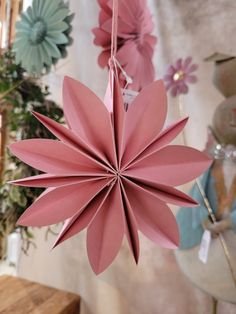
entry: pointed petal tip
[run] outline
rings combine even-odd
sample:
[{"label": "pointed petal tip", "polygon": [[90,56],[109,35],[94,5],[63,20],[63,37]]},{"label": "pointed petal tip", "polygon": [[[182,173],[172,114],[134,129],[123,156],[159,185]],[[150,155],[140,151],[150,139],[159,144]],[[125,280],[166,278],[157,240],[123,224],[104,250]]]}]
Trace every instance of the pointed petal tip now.
[{"label": "pointed petal tip", "polygon": [[138,265],[139,260],[139,256],[134,255],[134,260],[136,265]]},{"label": "pointed petal tip", "polygon": [[174,237],[169,243],[166,247],[166,248],[174,250],[178,249],[180,244],[180,235],[178,225],[177,228],[176,233]]},{"label": "pointed petal tip", "polygon": [[[195,207],[199,206],[199,204],[196,200],[192,199],[191,205],[193,206],[191,207]],[[186,207],[184,206],[182,206],[182,207]],[[187,204],[186,206],[187,207]],[[188,206],[189,206],[189,205],[188,204]]]},{"label": "pointed petal tip", "polygon": [[55,248],[61,244],[61,243],[65,241],[64,239],[63,241],[63,233],[61,233],[62,231],[60,233],[53,244],[51,248],[51,250],[55,249]]},{"label": "pointed petal tip", "polygon": [[179,243],[177,244],[173,243],[165,247],[168,249],[175,250],[179,248]]},{"label": "pointed petal tip", "polygon": [[8,145],[7,144],[7,149],[9,149],[11,153],[15,155],[16,153],[16,149],[17,151],[19,147],[20,149],[21,143],[22,143],[28,140],[19,140],[15,142]]},{"label": "pointed petal tip", "polygon": [[173,243],[173,249],[178,249],[180,245],[180,234],[178,229],[178,238],[177,238],[175,243]]},{"label": "pointed petal tip", "polygon": [[[182,126],[180,132],[181,133],[183,131],[187,124],[189,120],[189,116],[185,116],[187,117],[183,117],[181,120],[180,119],[177,123]],[[176,136],[177,138],[178,133]]]},{"label": "pointed petal tip", "polygon": [[18,225],[28,227],[42,227],[47,226],[50,224],[46,224],[38,223],[37,219],[32,218],[32,217],[27,214],[26,215],[27,209],[18,219],[16,223],[16,225]]},{"label": "pointed petal tip", "polygon": [[18,146],[21,141],[17,141],[19,142],[15,142],[11,144],[7,145],[7,149],[9,150],[12,155],[16,156],[17,152],[17,150]]},{"label": "pointed petal tip", "polygon": [[25,186],[21,183],[24,182],[26,178],[27,181],[27,177],[25,178],[19,178],[21,179],[12,180],[5,182],[8,184],[19,186]]},{"label": "pointed petal tip", "polygon": [[17,225],[29,227],[38,227],[39,225],[32,223],[32,222],[29,216],[24,214],[27,212],[24,212],[18,219],[16,223]]},{"label": "pointed petal tip", "polygon": [[46,121],[50,121],[48,120],[53,121],[55,120],[53,120],[48,117],[47,116],[35,111],[31,111],[32,115],[41,123],[44,124],[46,119]]},{"label": "pointed petal tip", "polygon": [[171,250],[175,250],[179,248],[179,238],[177,239],[170,240],[170,238],[167,242],[163,243],[160,243],[159,241],[159,243],[155,241],[154,243],[158,245],[158,246],[162,248]]},{"label": "pointed petal tip", "polygon": [[212,164],[213,160],[210,156],[205,153],[207,152],[200,152],[204,155],[204,159],[206,160],[203,161],[205,165],[204,169],[203,169],[202,173],[206,171],[207,171],[207,170]]},{"label": "pointed petal tip", "polygon": [[68,83],[72,81],[77,81],[75,79],[67,75],[65,75],[63,80],[63,84]]},{"label": "pointed petal tip", "polygon": [[21,217],[24,215],[20,216],[16,223],[16,225],[23,226],[28,226],[24,221],[24,217]]},{"label": "pointed petal tip", "polygon": [[179,133],[181,133],[185,127],[189,120],[189,116],[188,116],[181,118],[181,119],[174,123],[169,125],[167,125],[167,127],[163,130],[164,132],[169,129],[173,129],[176,128],[177,130],[175,137],[173,139],[179,135]]},{"label": "pointed petal tip", "polygon": [[66,89],[68,85],[69,83],[70,85],[70,83],[72,79],[72,78],[67,75],[65,75],[63,79],[62,90]]},{"label": "pointed petal tip", "polygon": [[38,116],[42,116],[43,115],[37,112],[32,110],[31,113],[33,115],[36,117]]},{"label": "pointed petal tip", "polygon": [[180,121],[184,122],[185,120],[187,122],[189,120],[189,116],[185,116],[187,117],[183,117]]},{"label": "pointed petal tip", "polygon": [[6,184],[17,185],[18,185],[17,182],[17,180],[10,180],[12,181],[7,181]]},{"label": "pointed petal tip", "polygon": [[53,244],[50,249],[50,251],[52,251],[57,247],[63,242],[64,242],[62,239],[62,242],[60,238],[57,238],[55,242]]},{"label": "pointed petal tip", "polygon": [[57,239],[52,246],[50,250],[51,251],[57,247],[60,243],[58,239]]},{"label": "pointed petal tip", "polygon": [[105,266],[101,264],[99,265],[97,265],[93,264],[90,260],[90,265],[92,269],[92,270],[97,276],[104,272],[108,267],[106,264]]},{"label": "pointed petal tip", "polygon": [[91,267],[95,275],[97,276],[103,272],[104,270],[95,269],[92,267]]},{"label": "pointed petal tip", "polygon": [[[199,204],[196,200],[189,195],[185,193],[182,192],[182,196],[186,197],[185,200],[186,201],[184,205],[183,203],[181,204],[174,204],[182,207],[197,207]],[[180,192],[179,190],[176,191]]]},{"label": "pointed petal tip", "polygon": [[101,271],[95,270],[91,265],[91,268],[93,272],[97,277],[99,275],[103,272]]},{"label": "pointed petal tip", "polygon": [[[164,238],[163,240],[164,240],[163,242],[155,241],[153,242],[157,244],[161,247],[167,249],[175,250],[179,248],[180,240],[179,230],[176,224],[177,229],[174,230],[175,234],[172,234],[169,238],[169,236]],[[153,241],[152,238],[151,240]]]}]

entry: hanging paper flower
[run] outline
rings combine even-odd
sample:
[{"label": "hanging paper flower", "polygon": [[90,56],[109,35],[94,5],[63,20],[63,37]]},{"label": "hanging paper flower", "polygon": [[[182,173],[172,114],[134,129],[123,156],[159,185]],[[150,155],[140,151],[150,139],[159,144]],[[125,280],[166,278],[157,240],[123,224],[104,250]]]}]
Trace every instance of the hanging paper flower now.
[{"label": "hanging paper flower", "polygon": [[142,90],[129,107],[128,111],[124,111],[124,104],[118,80],[114,78],[113,102],[113,114],[111,115],[99,98],[90,89],[67,76],[64,81],[63,92],[64,112],[69,129],[38,113],[34,113],[37,119],[47,127],[60,140],[34,139],[21,141],[10,145],[11,152],[27,164],[46,173],[36,176],[22,179],[12,182],[18,185],[49,188],[24,212],[19,221],[19,225],[32,226],[43,226],[57,223],[67,219],[55,245],[71,237],[87,227],[87,245],[89,260],[95,273],[100,273],[111,263],[119,251],[124,235],[127,237],[130,247],[137,263],[139,256],[139,245],[138,230],[152,240],[164,247],[177,248],[179,240],[178,229],[174,216],[166,203],[187,206],[196,206],[196,202],[188,196],[174,188],[191,180],[200,175],[211,163],[206,155],[192,148],[178,145],[168,145],[185,126],[187,119],[182,120],[162,131],[167,112],[166,93],[162,81],[156,81]]},{"label": "hanging paper flower", "polygon": [[66,56],[66,47],[73,42],[69,35],[72,29],[71,24],[74,15],[69,15],[70,12],[67,5],[66,6],[62,0],[53,0],[47,1],[33,0],[32,6],[28,7],[27,11],[21,14],[21,21],[16,22],[16,38],[13,47],[16,57],[16,62],[21,63],[23,68],[24,68],[31,74],[40,75],[45,67],[48,72],[52,64],[54,64],[61,58]]},{"label": "hanging paper flower", "polygon": [[194,83],[197,81],[197,77],[192,73],[194,72],[198,69],[198,65],[192,63],[192,57],[188,57],[184,60],[180,59],[178,59],[174,65],[170,65],[167,70],[167,74],[163,77],[166,82],[166,89],[171,91],[171,96],[175,97],[180,94],[187,94],[189,89],[188,87],[188,83]]},{"label": "hanging paper flower", "polygon": [[[133,83],[129,85],[129,88],[139,91],[148,84],[154,81],[154,67],[152,61],[153,54],[155,45],[157,40],[155,36],[151,35],[153,28],[153,24],[151,15],[147,5],[146,0],[119,0],[118,21],[118,37],[117,35],[118,47],[117,60],[128,76],[132,79]],[[92,30],[95,36],[94,44],[100,46],[104,49],[99,56],[98,61],[99,65],[103,68],[108,66],[108,61],[110,57],[111,43],[112,19],[112,1],[106,0],[98,0],[101,9],[99,17],[99,27]],[[125,78],[121,72],[120,78],[124,83]]]}]

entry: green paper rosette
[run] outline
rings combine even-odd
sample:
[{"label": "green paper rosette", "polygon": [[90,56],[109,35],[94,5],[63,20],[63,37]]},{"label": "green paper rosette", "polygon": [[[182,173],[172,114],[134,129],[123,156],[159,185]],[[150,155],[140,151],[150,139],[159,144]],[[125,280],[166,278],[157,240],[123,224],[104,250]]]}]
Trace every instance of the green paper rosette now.
[{"label": "green paper rosette", "polygon": [[26,11],[21,14],[21,20],[16,23],[16,34],[15,41],[13,45],[13,50],[15,53],[16,59],[16,63],[21,63],[22,67],[31,75],[39,76],[44,72],[49,72],[52,65],[56,63],[59,59],[64,58],[67,54],[66,49],[72,42],[70,35],[72,28],[71,24],[74,14],[71,14],[67,4],[66,4],[61,0],[33,0],[32,6],[28,7]]}]

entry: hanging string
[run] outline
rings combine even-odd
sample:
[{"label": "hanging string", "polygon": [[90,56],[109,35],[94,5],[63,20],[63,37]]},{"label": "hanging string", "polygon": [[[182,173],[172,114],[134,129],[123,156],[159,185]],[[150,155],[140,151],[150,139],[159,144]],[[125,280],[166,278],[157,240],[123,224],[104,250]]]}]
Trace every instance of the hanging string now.
[{"label": "hanging string", "polygon": [[132,78],[129,76],[127,74],[120,64],[118,60],[115,58],[114,59],[115,63],[118,67],[120,70],[122,74],[125,78],[126,82],[126,84],[124,88],[124,91],[127,87],[127,86],[133,82]]},{"label": "hanging string", "polygon": [[118,8],[119,10],[118,4],[118,0],[113,0],[112,15],[112,25],[111,42],[111,58],[113,61],[115,57],[116,59],[117,47],[117,43],[118,25]]},{"label": "hanging string", "polygon": [[112,23],[111,42],[111,57],[109,63],[110,68],[112,71],[113,69],[117,76],[118,71],[117,66],[126,80],[126,86],[125,84],[124,91],[128,86],[128,85],[132,83],[132,80],[130,76],[128,76],[128,75],[122,67],[116,57],[117,51],[117,47],[118,27],[118,16],[119,8],[118,1],[120,0],[113,0],[112,11]]}]

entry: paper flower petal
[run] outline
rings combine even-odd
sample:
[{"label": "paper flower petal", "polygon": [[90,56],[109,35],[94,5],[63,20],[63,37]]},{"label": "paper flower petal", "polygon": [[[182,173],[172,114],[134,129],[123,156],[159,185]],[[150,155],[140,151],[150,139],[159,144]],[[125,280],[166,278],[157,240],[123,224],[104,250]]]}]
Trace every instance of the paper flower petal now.
[{"label": "paper flower petal", "polygon": [[141,87],[145,87],[147,84],[146,82],[154,82],[154,68],[152,62],[152,53],[150,54],[149,46],[145,47],[145,49],[138,49],[138,43],[131,41],[127,41],[119,50],[117,54],[117,58],[120,62],[121,66],[125,69],[133,81],[129,86],[129,89],[137,90],[137,91],[141,90]]},{"label": "paper flower petal", "polygon": [[135,165],[136,163],[150,155],[159,150],[173,141],[183,129],[185,126],[188,120],[188,118],[184,118],[179,121],[170,125],[160,133],[148,147],[142,151],[140,151],[140,153],[137,157],[132,163],[132,165]]},{"label": "paper flower petal", "polygon": [[110,53],[109,49],[107,50],[106,50],[101,53],[100,54],[98,58],[98,63],[101,68],[105,68],[107,65],[110,57]]},{"label": "paper flower petal", "polygon": [[187,57],[183,62],[183,69],[187,70],[192,61],[192,57]]},{"label": "paper flower petal", "polygon": [[149,145],[156,137],[163,127],[166,116],[167,110],[167,101],[165,89],[162,81],[156,81],[145,88],[141,91],[131,104],[126,116],[125,127],[124,150],[124,155],[122,161],[123,165],[124,165],[134,159],[138,154],[141,151]]},{"label": "paper flower petal", "polygon": [[[95,35],[94,44],[97,45],[104,47],[102,48],[106,48],[108,47],[109,49],[111,38],[110,40],[110,35],[108,35],[106,31],[103,30],[98,28],[95,28],[92,30],[94,35]],[[109,55],[110,57],[110,53],[109,51]]]},{"label": "paper flower petal", "polygon": [[181,94],[187,94],[189,89],[187,85],[184,83],[183,83],[179,85],[179,90]]},{"label": "paper flower petal", "polygon": [[85,86],[72,78],[66,77],[64,78],[63,92],[64,112],[68,123],[73,132],[96,148],[103,156],[107,157],[110,162],[114,164],[116,163],[116,159],[114,147],[114,142],[112,136],[112,127],[109,113],[104,106],[100,99],[90,90]]},{"label": "paper flower petal", "polygon": [[78,151],[61,142],[53,140],[39,139],[32,139],[30,140],[24,140],[10,145],[9,147],[12,153],[14,154],[23,161],[33,167],[41,171],[46,172],[53,174],[66,175],[71,175],[87,173],[87,169],[93,172],[99,172],[99,168],[96,163],[89,159],[84,155]]},{"label": "paper flower petal", "polygon": [[[134,167],[124,171],[125,174],[128,175],[132,174],[132,177],[144,180],[144,182],[149,182],[160,183],[165,185],[174,186],[178,186],[190,181],[197,177],[209,167],[209,163],[210,159],[205,154],[201,153],[195,149],[179,145],[169,145],[144,159],[137,163]],[[185,170],[183,174],[183,167]]]},{"label": "paper flower petal", "polygon": [[145,182],[145,180],[131,178],[127,176],[124,180],[124,181],[128,180],[132,183],[135,184],[137,190],[139,190],[141,194],[143,192],[141,191],[147,192],[166,203],[173,204],[178,206],[182,206],[193,207],[197,206],[198,204],[195,200],[186,194],[172,187],[156,183]]},{"label": "paper flower petal", "polygon": [[126,194],[125,189],[123,184],[121,184],[122,190],[123,203],[125,214],[126,219],[125,232],[131,251],[134,257],[136,263],[138,263],[140,250],[139,244],[138,229],[137,223],[133,212],[129,201]]},{"label": "paper flower petal", "polygon": [[146,192],[140,193],[136,186],[132,184],[128,181],[126,181],[125,188],[128,198],[133,209],[137,222],[139,230],[150,239],[156,243],[164,247],[169,248],[177,248],[179,244],[179,239],[178,226],[174,216],[168,207],[163,201],[159,200],[151,194]]},{"label": "paper flower petal", "polygon": [[104,179],[105,180],[86,180],[82,182],[76,184],[72,184],[67,186],[59,187],[44,195],[38,198],[23,214],[18,221],[19,224],[26,226],[35,226],[39,227],[47,225],[55,224],[68,218],[72,216],[83,207],[99,192],[105,187],[108,181]]},{"label": "paper flower petal", "polygon": [[192,83],[196,83],[197,81],[197,77],[194,75],[188,75],[186,78],[186,82]]},{"label": "paper flower petal", "polygon": [[121,245],[123,239],[124,233],[124,217],[123,208],[120,190],[118,183],[111,190],[100,209],[95,216],[92,221],[88,228],[87,235],[87,242],[88,256],[93,270],[97,274],[103,271],[107,268],[117,255]]},{"label": "paper flower petal", "polygon": [[[71,130],[66,128],[60,124],[47,117],[36,112],[33,112],[33,115],[52,133],[59,139],[66,144],[71,146],[81,151],[82,153],[87,154],[88,158],[92,159],[93,160],[100,165],[102,164],[97,160],[102,160],[107,164],[109,165],[106,158],[103,157],[94,147],[90,146],[88,142],[86,142],[79,137],[74,134]],[[106,169],[108,168],[103,164],[102,166]]]},{"label": "paper flower petal", "polygon": [[55,247],[64,241],[71,237],[75,235],[88,226],[94,216],[100,209],[111,190],[111,182],[110,180],[110,185],[105,186],[103,190],[100,191],[88,204],[85,208],[83,208],[70,218],[66,220],[61,231],[56,240],[53,246],[54,247]]},{"label": "paper flower petal", "polygon": [[[10,183],[16,185],[32,187],[41,187],[45,188],[50,187],[57,187],[74,184],[79,183],[85,180],[89,180],[89,179],[88,175],[87,177],[81,176],[82,177],[76,176],[59,176],[47,174],[40,174],[42,175],[38,175],[21,179],[15,180],[8,183]],[[99,177],[102,174],[98,174]],[[94,180],[94,179],[95,178],[91,179]]]}]

